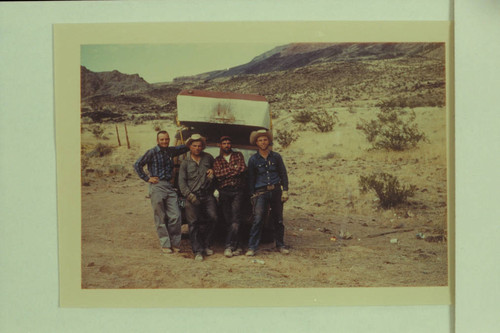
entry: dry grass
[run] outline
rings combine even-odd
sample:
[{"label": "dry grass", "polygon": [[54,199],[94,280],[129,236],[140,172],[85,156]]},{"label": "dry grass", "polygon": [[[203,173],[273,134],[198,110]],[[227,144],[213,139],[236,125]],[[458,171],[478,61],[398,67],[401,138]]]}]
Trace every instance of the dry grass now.
[{"label": "dry grass", "polygon": [[[321,209],[326,206],[337,214],[379,215],[385,221],[387,215],[398,215],[402,209],[414,215],[422,214],[432,220],[432,227],[443,229],[446,217],[446,184],[446,149],[445,110],[441,108],[427,108],[417,109],[417,124],[429,138],[429,143],[422,143],[415,149],[399,152],[380,150],[368,150],[371,146],[360,131],[355,127],[360,118],[369,119],[376,112],[374,108],[358,108],[356,113],[338,110],[338,114],[340,126],[336,126],[332,133],[317,133],[310,130],[302,131],[288,119],[284,118],[275,124],[276,128],[283,126],[295,128],[301,137],[286,149],[277,148],[285,157],[291,177],[291,191],[295,194],[290,201],[292,205],[313,211]],[[391,209],[387,212],[376,210],[376,197],[372,194],[361,194],[359,188],[359,176],[369,174],[375,172],[385,172],[395,175],[403,184],[413,184],[417,186],[418,192],[414,199],[409,200],[419,204],[415,207],[407,207]]]},{"label": "dry grass", "polygon": [[[416,110],[418,127],[429,137],[429,143],[424,143],[409,151],[393,152],[368,150],[371,146],[356,126],[359,119],[372,117],[377,108],[357,104],[355,112],[350,112],[346,107],[325,109],[329,112],[337,111],[339,122],[330,133],[317,133],[312,126],[295,124],[289,111],[284,109],[274,121],[274,129],[295,129],[300,137],[284,150],[277,143],[274,149],[282,154],[288,170],[290,181],[290,199],[285,206],[286,241],[293,251],[289,256],[282,256],[272,250],[272,244],[263,245],[257,258],[264,261],[263,265],[243,256],[227,259],[222,256],[222,246],[216,245],[216,254],[200,264],[194,264],[188,239],[183,239],[181,255],[168,257],[160,255],[145,183],[135,175],[132,165],[145,151],[156,144],[156,135],[150,122],[128,126],[131,149],[126,148],[123,124],[119,125],[122,146],[118,147],[114,125],[104,125],[107,137],[106,144],[114,145],[113,153],[101,158],[89,158],[85,169],[103,170],[101,177],[95,173],[84,173],[91,186],[82,188],[82,283],[84,288],[241,288],[264,287],[370,287],[393,286],[434,286],[447,284],[447,243],[433,243],[415,239],[415,233],[438,234],[446,233],[447,183],[445,110],[441,108],[424,108]],[[376,197],[373,193],[361,194],[359,187],[359,176],[380,171],[388,172],[398,177],[402,183],[417,185],[417,192],[409,205],[386,210],[378,208]],[[82,131],[82,152],[90,151],[97,143],[105,141],[95,138],[89,131]],[[352,235],[352,239],[344,240],[339,237],[341,231]],[[175,129],[172,125],[166,129],[173,138]],[[389,231],[394,233],[380,236],[372,236]],[[331,241],[331,236],[338,236],[336,241]],[[397,239],[397,243],[391,244],[390,239]],[[110,172],[111,168],[121,172]]]}]

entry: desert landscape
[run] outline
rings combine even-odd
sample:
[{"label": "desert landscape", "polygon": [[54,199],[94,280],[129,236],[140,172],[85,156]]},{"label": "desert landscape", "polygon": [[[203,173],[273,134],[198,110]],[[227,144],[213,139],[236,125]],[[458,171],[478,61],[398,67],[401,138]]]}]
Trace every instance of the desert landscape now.
[{"label": "desert landscape", "polygon": [[[404,43],[400,44],[294,44],[279,47],[237,68],[180,78],[168,83],[149,84],[139,77],[114,72],[94,73],[82,67],[81,139],[82,173],[81,201],[82,205],[82,288],[106,289],[123,288],[282,288],[448,286],[448,140],[444,45],[439,43]],[[186,229],[181,245],[181,253],[162,255],[156,233],[146,184],[134,173],[133,162],[156,143],[156,131],[166,129],[172,137],[177,129],[175,121],[176,97],[181,89],[198,89],[259,94],[266,97],[270,104],[275,142],[273,148],[282,155],[288,170],[290,185],[290,199],[284,206],[285,241],[290,248],[289,256],[276,252],[272,243],[263,243],[256,257],[223,257],[223,244],[214,245],[215,254],[202,262],[194,262]],[[383,173],[395,177],[408,196],[393,205],[363,183],[369,176]],[[390,137],[395,146],[368,136]],[[394,142],[392,135],[402,128],[405,134]]]}]

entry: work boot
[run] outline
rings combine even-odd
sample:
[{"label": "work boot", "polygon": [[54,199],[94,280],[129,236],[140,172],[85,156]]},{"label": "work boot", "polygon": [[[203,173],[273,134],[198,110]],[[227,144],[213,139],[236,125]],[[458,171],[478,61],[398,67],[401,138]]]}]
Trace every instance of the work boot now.
[{"label": "work boot", "polygon": [[237,248],[236,250],[232,252],[233,256],[237,256],[242,255],[240,254],[244,251],[240,248]]},{"label": "work boot", "polygon": [[204,259],[202,254],[200,253],[196,253],[195,258],[193,258],[197,261],[203,261]]},{"label": "work boot", "polygon": [[250,249],[246,252],[246,254],[244,255],[249,256],[255,256],[255,251]]},{"label": "work boot", "polygon": [[162,248],[162,253],[165,254],[172,254],[173,252],[171,248]]},{"label": "work boot", "polygon": [[282,248],[279,248],[279,252],[282,254],[289,254],[290,252],[289,250],[284,247],[280,247]]},{"label": "work boot", "polygon": [[214,254],[214,251],[209,248],[206,248],[205,250],[205,254],[208,256],[210,256]]},{"label": "work boot", "polygon": [[178,253],[181,252],[181,249],[177,247],[172,247],[172,249],[174,253]]},{"label": "work boot", "polygon": [[225,256],[229,258],[233,256],[233,254],[231,248],[226,248],[224,252],[224,256]]}]

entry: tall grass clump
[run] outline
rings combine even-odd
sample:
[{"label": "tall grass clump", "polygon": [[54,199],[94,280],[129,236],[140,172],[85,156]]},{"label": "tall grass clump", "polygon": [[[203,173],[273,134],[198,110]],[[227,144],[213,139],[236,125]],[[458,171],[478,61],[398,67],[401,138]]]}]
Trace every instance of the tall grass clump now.
[{"label": "tall grass clump", "polygon": [[386,209],[407,203],[408,198],[414,196],[416,185],[401,185],[396,176],[382,172],[380,173],[376,173],[366,176],[360,176],[359,182],[360,190],[363,194],[369,191],[374,191],[379,199],[380,208]]},{"label": "tall grass clump", "polygon": [[426,135],[420,131],[417,124],[415,123],[416,115],[414,111],[409,112],[398,108],[384,108],[380,109],[375,120],[367,121],[363,119],[358,123],[356,128],[364,133],[367,139],[372,145],[373,149],[381,149],[397,151],[401,151],[416,147],[420,141],[427,141]]}]

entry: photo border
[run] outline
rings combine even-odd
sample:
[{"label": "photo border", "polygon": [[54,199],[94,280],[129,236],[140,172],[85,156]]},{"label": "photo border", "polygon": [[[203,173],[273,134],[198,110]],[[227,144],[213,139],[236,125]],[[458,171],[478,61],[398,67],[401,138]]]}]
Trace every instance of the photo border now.
[{"label": "photo border", "polygon": [[[452,23],[448,21],[417,22],[346,22],[312,21],[308,22],[212,22],[168,23],[54,24],[55,115],[57,158],[57,185],[59,248],[60,305],[64,307],[205,307],[278,306],[385,305],[424,305],[453,304],[454,276],[454,162],[453,67]],[[86,44],[127,44],[206,43],[214,42],[237,43],[243,40],[247,43],[273,42],[285,44],[296,42],[444,42],[446,46],[446,60],[448,164],[448,287],[342,288],[292,288],[206,289],[81,289],[81,183],[70,180],[80,179],[80,150],[73,147],[80,146],[80,46]]]}]

